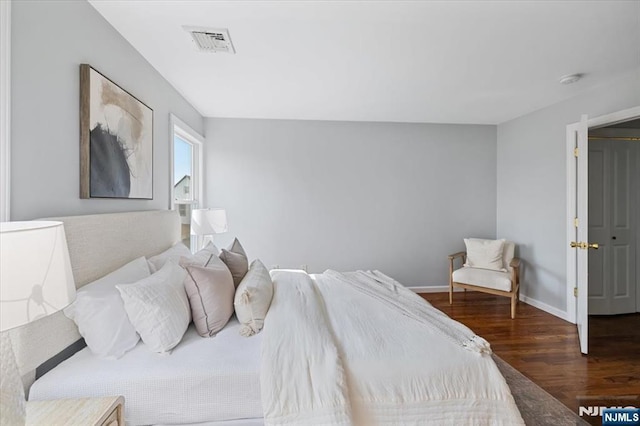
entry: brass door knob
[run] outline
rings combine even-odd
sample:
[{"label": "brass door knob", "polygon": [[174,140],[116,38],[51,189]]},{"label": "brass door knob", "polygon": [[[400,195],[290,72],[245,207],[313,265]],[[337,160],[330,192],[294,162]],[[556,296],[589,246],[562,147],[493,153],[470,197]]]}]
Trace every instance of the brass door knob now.
[{"label": "brass door knob", "polygon": [[578,242],[573,241],[570,243],[570,247],[574,248],[587,249],[599,249],[599,245],[598,243],[594,243]]}]

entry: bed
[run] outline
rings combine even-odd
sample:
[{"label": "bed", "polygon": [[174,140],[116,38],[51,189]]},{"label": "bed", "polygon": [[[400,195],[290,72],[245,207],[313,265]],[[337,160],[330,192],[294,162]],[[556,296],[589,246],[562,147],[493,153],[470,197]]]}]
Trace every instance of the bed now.
[{"label": "bed", "polygon": [[[83,348],[35,381],[29,392],[29,400],[115,395],[125,395],[125,417],[128,424],[288,425],[303,424],[506,424],[523,424],[508,387],[490,356],[489,344],[381,272],[342,273],[333,271],[312,275],[299,271],[270,271],[275,293],[261,333],[250,337],[240,336],[238,323],[234,318],[213,338],[198,337],[192,325],[171,354],[156,354],[147,350],[141,342],[118,360],[99,359]],[[179,218],[175,212],[154,211],[59,218],[64,222],[77,286],[82,286],[138,256],[157,254],[179,240]],[[35,368],[80,338],[74,323],[61,316],[45,319],[38,329],[12,334],[18,360],[28,386]]]}]

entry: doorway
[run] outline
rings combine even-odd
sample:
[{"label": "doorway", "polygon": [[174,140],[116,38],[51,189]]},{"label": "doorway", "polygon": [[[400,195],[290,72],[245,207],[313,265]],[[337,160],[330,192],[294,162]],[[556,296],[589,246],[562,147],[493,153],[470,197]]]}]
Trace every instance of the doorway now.
[{"label": "doorway", "polygon": [[[588,285],[589,259],[588,252],[598,248],[599,243],[590,241],[588,213],[588,189],[589,185],[588,172],[589,167],[588,160],[589,153],[588,140],[588,134],[595,135],[597,129],[609,127],[619,123],[640,119],[640,105],[629,109],[590,119],[584,114],[581,121],[567,126],[566,152],[567,156],[567,263],[567,309],[568,319],[576,324],[577,328],[581,353],[588,354],[589,329],[588,304],[589,289]],[[629,261],[637,265],[637,258]]]},{"label": "doorway", "polygon": [[637,268],[640,261],[639,241],[640,236],[640,141],[640,118],[624,122],[589,130],[588,137],[588,233],[590,242],[599,243],[599,249],[588,251],[588,315],[614,315],[640,312],[640,273]]}]

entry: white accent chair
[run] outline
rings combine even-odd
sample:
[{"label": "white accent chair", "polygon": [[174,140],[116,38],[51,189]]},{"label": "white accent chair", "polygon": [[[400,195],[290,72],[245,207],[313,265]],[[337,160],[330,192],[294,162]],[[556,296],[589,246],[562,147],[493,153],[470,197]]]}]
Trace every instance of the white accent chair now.
[{"label": "white accent chair", "polygon": [[[504,245],[503,260],[506,272],[465,266],[467,253],[463,251],[448,256],[449,262],[449,300],[451,305],[453,301],[453,291],[456,286],[465,290],[473,290],[511,298],[511,319],[515,318],[516,305],[519,300],[520,272],[520,259],[514,257],[515,249],[515,243],[506,241]],[[458,269],[454,270],[454,260],[458,258],[462,259],[462,267]]]}]

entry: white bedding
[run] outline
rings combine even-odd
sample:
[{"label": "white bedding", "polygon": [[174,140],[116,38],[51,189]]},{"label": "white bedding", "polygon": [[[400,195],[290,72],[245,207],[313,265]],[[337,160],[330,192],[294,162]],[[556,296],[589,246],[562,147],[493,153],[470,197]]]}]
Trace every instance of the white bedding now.
[{"label": "white bedding", "polygon": [[[274,296],[263,332],[261,382],[265,425],[314,425],[327,424],[356,425],[524,425],[506,382],[489,355],[490,351],[483,339],[475,337],[470,330],[443,315],[391,280],[384,283],[369,282],[370,290],[349,281],[354,275],[327,273],[313,277],[289,271],[273,271]],[[400,306],[395,302],[404,298],[407,303]],[[432,322],[442,322],[438,328]],[[422,312],[426,308],[433,312]]]},{"label": "white bedding", "polygon": [[262,418],[259,375],[261,334],[247,338],[238,335],[239,324],[234,316],[227,326],[213,338],[200,338],[192,324],[179,345],[168,355],[156,354],[147,349],[142,342],[118,360],[106,360],[95,357],[85,348],[37,380],[30,389],[29,400],[35,400],[96,396],[125,395],[125,420],[129,425],[148,424],[182,424],[237,419]]},{"label": "white bedding", "polygon": [[452,320],[388,277],[328,272],[311,276],[301,272],[273,271],[274,296],[262,333],[248,338],[239,335],[240,326],[235,318],[214,338],[200,338],[192,324],[180,344],[168,355],[152,353],[142,342],[118,360],[99,359],[84,349],[39,379],[31,388],[29,399],[34,400],[115,395],[125,395],[125,417],[128,424],[166,424],[249,425],[264,424],[301,425],[319,424],[344,425],[447,425],[517,425],[523,423],[506,383],[489,355],[489,345],[467,328]]}]

